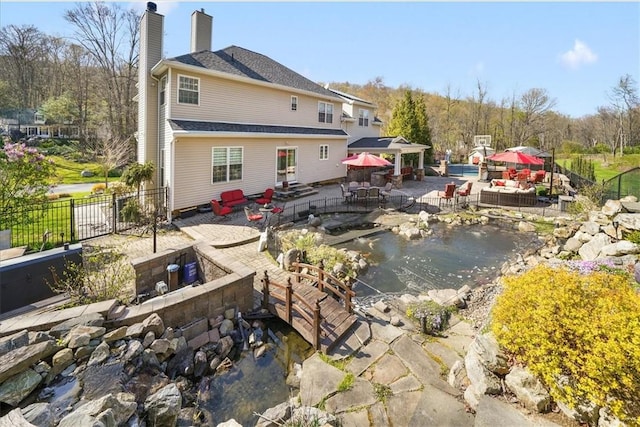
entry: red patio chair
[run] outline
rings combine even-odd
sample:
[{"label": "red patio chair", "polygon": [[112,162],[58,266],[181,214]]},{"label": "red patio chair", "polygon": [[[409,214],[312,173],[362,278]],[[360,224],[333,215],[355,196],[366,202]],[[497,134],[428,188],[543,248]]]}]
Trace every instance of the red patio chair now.
[{"label": "red patio chair", "polygon": [[448,204],[449,203],[450,203],[453,198],[455,194],[455,191],[456,185],[452,183],[450,184],[446,184],[445,187],[445,191],[440,191],[438,192],[439,202],[439,207],[442,200],[446,200]]},{"label": "red patio chair", "polygon": [[273,188],[269,188],[262,194],[264,195],[260,198],[256,199],[256,203],[260,204],[261,205],[270,204],[274,193],[274,189]]},{"label": "red patio chair", "polygon": [[264,217],[261,213],[257,213],[252,211],[248,206],[245,206],[244,209],[245,215],[247,220],[249,224],[253,222],[257,222],[261,221]]},{"label": "red patio chair", "polygon": [[233,212],[233,208],[226,206],[221,206],[219,202],[218,201],[214,199],[215,200],[211,200],[211,204],[213,213],[217,216],[225,217]]}]

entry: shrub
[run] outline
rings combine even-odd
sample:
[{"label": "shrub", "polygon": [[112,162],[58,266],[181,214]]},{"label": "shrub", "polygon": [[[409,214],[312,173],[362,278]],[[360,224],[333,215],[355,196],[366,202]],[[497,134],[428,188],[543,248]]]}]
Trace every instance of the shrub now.
[{"label": "shrub", "polygon": [[586,400],[608,408],[621,420],[631,425],[640,425],[640,305],[640,296],[633,291],[628,276],[590,269],[584,274],[564,268],[554,269],[547,266],[539,266],[521,275],[504,278],[505,291],[497,300],[492,313],[493,318],[492,329],[501,345],[523,363],[546,384],[554,398],[573,407]]},{"label": "shrub", "polygon": [[131,199],[127,200],[122,209],[121,214],[124,221],[137,223],[141,220],[142,216],[142,208],[138,200],[134,198],[129,198]]},{"label": "shrub", "polygon": [[336,264],[340,263],[345,267],[345,276],[355,278],[356,274],[345,252],[331,246],[325,244],[321,244],[318,240],[318,235],[314,233],[308,233],[304,234],[298,231],[287,232],[280,235],[282,251],[286,252],[290,249],[295,248],[305,253],[307,257],[302,261],[316,266],[322,260],[324,263],[324,271],[331,271]]},{"label": "shrub", "polygon": [[98,183],[94,185],[93,184],[91,191],[92,194],[104,193],[106,189],[107,188],[105,183]]},{"label": "shrub", "polygon": [[120,253],[99,247],[93,248],[85,247],[82,253],[82,263],[77,263],[67,260],[62,272],[58,273],[55,268],[51,268],[52,281],[47,283],[52,290],[57,293],[64,293],[68,295],[73,305],[87,304],[114,298],[122,301],[126,299],[127,287],[136,277],[132,267]]},{"label": "shrub", "polygon": [[449,320],[451,316],[451,310],[440,305],[433,301],[420,301],[422,302],[409,304],[406,310],[406,315],[413,320],[421,322],[421,318],[425,318],[425,332],[431,334],[437,333],[447,328]]},{"label": "shrub", "polygon": [[640,244],[640,231],[636,230],[631,232],[625,236],[625,240],[627,240],[631,242],[636,244]]}]

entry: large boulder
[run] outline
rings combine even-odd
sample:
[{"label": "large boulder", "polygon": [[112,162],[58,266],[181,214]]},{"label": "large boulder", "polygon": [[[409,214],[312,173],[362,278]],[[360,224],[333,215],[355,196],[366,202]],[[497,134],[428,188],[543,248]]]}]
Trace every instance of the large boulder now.
[{"label": "large boulder", "polygon": [[601,250],[604,246],[611,244],[611,238],[604,233],[598,233],[588,242],[581,246],[578,252],[582,260],[587,261],[592,261],[598,258]]},{"label": "large boulder", "polygon": [[48,403],[40,402],[29,405],[22,409],[22,414],[27,421],[34,425],[41,427],[53,427],[55,424],[55,414],[51,406],[52,405]]},{"label": "large boulder", "polygon": [[500,394],[502,390],[500,379],[483,365],[479,355],[474,351],[468,351],[464,359],[467,376],[474,390],[476,395],[491,394]]},{"label": "large boulder", "polygon": [[2,402],[15,407],[37,387],[42,381],[42,376],[32,369],[27,369],[12,377],[7,380],[0,385],[0,402]]},{"label": "large boulder", "polygon": [[493,373],[502,376],[509,372],[508,360],[505,354],[501,350],[498,343],[493,334],[488,333],[486,334],[478,335],[471,344],[469,351],[475,352],[478,356],[483,366]]},{"label": "large boulder", "polygon": [[635,231],[640,230],[640,213],[620,213],[615,217],[614,222],[619,227],[625,229],[629,231]]},{"label": "large boulder", "polygon": [[150,331],[154,332],[155,336],[159,337],[163,335],[165,329],[163,320],[159,316],[158,314],[154,313],[144,319],[142,323],[143,329],[142,335],[146,335]]},{"label": "large boulder", "polygon": [[18,348],[23,347],[29,344],[29,335],[26,329],[8,336],[0,338],[0,356]]},{"label": "large boulder", "polygon": [[116,395],[108,394],[96,400],[90,401],[78,407],[72,412],[65,416],[58,425],[58,427],[93,426],[103,425],[110,426],[124,425],[129,418],[135,413],[137,406],[135,400],[135,396],[127,393],[119,393]]},{"label": "large boulder", "polygon": [[95,326],[102,326],[104,323],[104,317],[99,313],[93,313],[89,314],[83,315],[67,320],[51,328],[49,333],[56,338],[60,338],[65,336],[73,327],[78,325]]},{"label": "large boulder", "polygon": [[551,397],[540,381],[526,369],[521,367],[515,366],[511,370],[505,377],[505,383],[509,389],[513,392],[521,403],[528,409],[535,412],[548,412],[552,401]]},{"label": "large boulder", "polygon": [[615,243],[610,244],[602,247],[598,256],[599,258],[610,257],[618,257],[630,254],[635,254],[640,253],[640,245],[631,242],[626,240],[622,240]]},{"label": "large boulder", "polygon": [[144,407],[146,414],[147,425],[154,427],[158,427],[175,426],[182,406],[182,397],[179,389],[174,383],[170,383],[156,392],[145,400]]},{"label": "large boulder", "polygon": [[59,348],[52,340],[43,342],[15,349],[0,357],[0,383],[17,374],[25,370],[39,361],[45,359],[55,353]]}]

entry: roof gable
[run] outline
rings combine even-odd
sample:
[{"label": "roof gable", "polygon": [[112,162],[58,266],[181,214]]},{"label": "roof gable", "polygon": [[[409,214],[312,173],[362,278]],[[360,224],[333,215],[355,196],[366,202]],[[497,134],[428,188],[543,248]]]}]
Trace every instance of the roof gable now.
[{"label": "roof gable", "polygon": [[284,86],[315,93],[327,97],[335,98],[335,94],[285,66],[264,55],[236,46],[231,46],[214,52],[208,51],[202,51],[179,56],[168,60],[219,72]]}]

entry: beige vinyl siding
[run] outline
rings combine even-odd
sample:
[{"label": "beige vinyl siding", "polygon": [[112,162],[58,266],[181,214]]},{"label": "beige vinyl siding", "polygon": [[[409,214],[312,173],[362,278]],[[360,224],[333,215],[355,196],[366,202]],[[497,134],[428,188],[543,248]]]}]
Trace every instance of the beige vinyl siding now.
[{"label": "beige vinyl siding", "polygon": [[139,162],[151,161],[156,162],[157,158],[158,130],[157,125],[158,103],[158,88],[155,80],[151,76],[149,71],[162,57],[162,37],[163,19],[161,15],[147,12],[141,22],[141,46],[147,45],[146,54],[140,55],[139,62],[138,105],[138,142],[137,153]]},{"label": "beige vinyl siding", "polygon": [[[346,131],[349,135],[349,143],[364,137],[380,137],[380,126],[372,126],[373,120],[375,115],[373,110],[368,108],[355,105],[353,111],[353,118],[356,120],[353,122],[348,124]],[[369,111],[369,123],[367,127],[359,126],[359,109],[364,109]]]},{"label": "beige vinyl siding", "polygon": [[[174,181],[172,185],[173,201],[171,209],[178,209],[210,202],[212,198],[220,199],[220,192],[241,188],[246,195],[262,193],[266,188],[274,187],[276,178],[276,147],[296,147],[298,151],[298,181],[308,183],[322,181],[341,177],[345,175],[345,168],[339,161],[346,156],[345,140],[305,139],[285,139],[225,138],[186,138],[182,137],[175,142],[175,162]],[[211,180],[212,168],[212,147],[243,147],[243,180],[213,184]],[[329,145],[329,160],[319,162],[319,148],[321,144]]]},{"label": "beige vinyl siding", "polygon": [[[334,100],[334,115],[332,123],[319,123],[318,118],[318,104],[319,98],[289,91],[266,87],[209,76],[188,73],[180,71],[180,75],[200,78],[200,106],[194,106],[177,103],[176,77],[178,73],[172,73],[171,96],[171,106],[172,118],[193,120],[297,126],[340,129],[341,102]],[[298,107],[296,111],[291,111],[291,95],[298,95]]]}]

